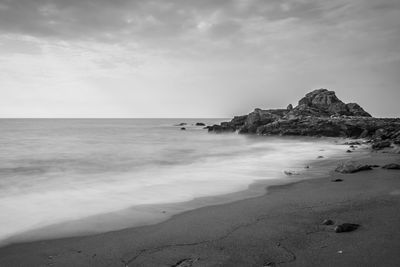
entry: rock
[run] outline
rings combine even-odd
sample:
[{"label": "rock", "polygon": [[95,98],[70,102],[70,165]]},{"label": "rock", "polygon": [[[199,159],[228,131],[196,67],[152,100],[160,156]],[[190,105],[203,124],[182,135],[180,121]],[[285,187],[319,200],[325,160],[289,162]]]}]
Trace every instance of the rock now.
[{"label": "rock", "polygon": [[224,125],[220,124],[222,125],[217,125],[209,126],[208,129],[209,132],[219,133],[228,132],[235,132],[236,130],[235,128],[229,125]]},{"label": "rock", "polygon": [[350,147],[352,147],[356,145],[361,145],[361,143],[357,141],[354,141],[350,142],[345,142],[344,145],[350,145]]},{"label": "rock", "polygon": [[372,145],[372,149],[376,150],[380,150],[386,148],[386,147],[390,147],[391,143],[390,141],[377,141],[379,142],[374,142]]},{"label": "rock", "polygon": [[180,130],[187,130],[185,129],[187,128],[184,127],[180,128]]},{"label": "rock", "polygon": [[345,151],[348,153],[352,153],[352,151],[350,150]]},{"label": "rock", "polygon": [[348,223],[344,223],[335,227],[334,230],[336,233],[349,232],[353,231],[359,228],[361,226],[358,224]]},{"label": "rock", "polygon": [[377,129],[374,134],[374,138],[378,139],[379,140],[384,140],[389,138],[389,134],[387,130],[383,128],[379,128],[381,129]]},{"label": "rock", "polygon": [[396,169],[396,170],[400,169],[400,164],[392,163],[390,164],[385,165],[381,168],[388,169]]},{"label": "rock", "polygon": [[281,113],[285,112],[286,111],[278,110],[262,110],[257,108],[253,112],[249,113],[243,124],[240,128],[239,133],[256,133],[258,127],[262,125],[268,124],[280,118]]},{"label": "rock", "polygon": [[305,95],[299,102],[299,106],[304,105],[308,107],[314,108],[318,110],[328,116],[333,115],[350,115],[347,108],[345,103],[344,103],[336,97],[335,92],[324,89],[317,89]]},{"label": "rock", "polygon": [[200,259],[201,258],[184,258],[186,259],[182,259],[178,261],[178,262],[171,266],[174,267],[187,267],[194,266],[192,265]]},{"label": "rock", "polygon": [[317,157],[318,159],[325,158],[323,156],[319,156]]},{"label": "rock", "polygon": [[371,117],[371,115],[365,111],[364,110],[364,109],[357,104],[355,103],[347,103],[346,106],[348,111],[351,115],[352,116],[369,117]]},{"label": "rock", "polygon": [[324,219],[326,220],[322,220],[324,221],[320,224],[325,225],[333,225],[334,224],[333,220],[329,219]]},{"label": "rock", "polygon": [[299,175],[299,173],[298,172],[290,171],[284,171],[284,174],[289,176],[294,175]]},{"label": "rock", "polygon": [[[370,138],[377,142],[384,140],[400,144],[400,118],[395,119],[385,118],[373,118],[356,103],[352,103],[346,104],[338,99],[334,91],[330,91],[326,89],[318,89],[307,94],[301,99],[296,107],[290,105],[285,109],[268,109],[264,110],[258,108],[246,115],[240,116],[235,116],[231,121],[222,123],[208,128],[209,131],[218,133],[225,132],[233,132],[237,131],[241,134],[276,135],[309,136],[319,136],[353,138]],[[354,142],[354,145],[359,145],[359,142]]]},{"label": "rock", "polygon": [[364,129],[359,136],[359,138],[363,138],[362,139],[367,137],[369,133],[370,132],[366,129]]},{"label": "rock", "polygon": [[333,182],[342,182],[343,180],[339,178],[337,179],[330,180]]},{"label": "rock", "polygon": [[372,170],[372,169],[370,165],[366,165],[360,164],[354,161],[350,161],[343,163],[339,164],[335,171],[338,172],[347,174],[348,173],[353,173],[366,170]]},{"label": "rock", "polygon": [[181,123],[180,123],[174,126],[184,126],[188,124],[183,122]]},{"label": "rock", "polygon": [[201,122],[198,122],[194,125],[197,126],[205,126],[205,124]]}]

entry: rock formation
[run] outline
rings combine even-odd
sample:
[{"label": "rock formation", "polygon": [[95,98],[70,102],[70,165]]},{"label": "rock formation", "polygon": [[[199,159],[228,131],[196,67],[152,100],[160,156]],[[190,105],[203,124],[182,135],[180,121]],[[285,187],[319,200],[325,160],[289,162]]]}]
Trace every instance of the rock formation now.
[{"label": "rock formation", "polygon": [[[247,115],[239,116],[234,117],[230,122],[224,122],[219,125],[215,125],[207,127],[210,132],[220,133],[223,132],[233,132],[237,131],[242,134],[277,135],[318,136],[340,137],[363,138],[370,138],[377,142],[384,141],[396,144],[400,144],[400,118],[392,119],[374,118],[356,103],[350,103],[346,104],[337,97],[334,91],[330,91],[326,89],[317,89],[307,94],[299,101],[297,106],[293,108],[291,105],[285,109],[275,109],[263,110],[258,108]],[[383,147],[378,145],[375,148],[380,149]]]}]

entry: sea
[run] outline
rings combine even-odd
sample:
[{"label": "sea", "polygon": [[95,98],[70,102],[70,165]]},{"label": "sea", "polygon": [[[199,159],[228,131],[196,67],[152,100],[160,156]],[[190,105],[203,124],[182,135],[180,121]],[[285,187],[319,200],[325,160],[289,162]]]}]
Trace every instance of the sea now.
[{"label": "sea", "polygon": [[[286,181],[292,179],[287,171],[294,175],[309,172],[309,163],[313,161],[343,156],[344,148],[330,139],[273,137],[242,135],[236,133],[222,134],[209,133],[203,126],[196,126],[197,121],[210,125],[219,123],[225,119],[0,119],[0,244],[5,244],[17,236],[21,238],[24,234],[40,229],[92,217],[105,218],[99,215],[110,214],[138,207],[147,207],[192,201],[198,199],[244,191],[257,181],[278,180]],[[87,224],[85,230],[76,227],[68,232],[68,236],[87,231]],[[131,218],[133,223],[146,224],[146,218]],[[122,217],[130,224],[129,217],[141,217],[144,212]],[[167,213],[158,209],[148,209],[148,212]],[[118,228],[109,226],[101,229],[106,230]],[[185,126],[178,125],[186,122]]]}]

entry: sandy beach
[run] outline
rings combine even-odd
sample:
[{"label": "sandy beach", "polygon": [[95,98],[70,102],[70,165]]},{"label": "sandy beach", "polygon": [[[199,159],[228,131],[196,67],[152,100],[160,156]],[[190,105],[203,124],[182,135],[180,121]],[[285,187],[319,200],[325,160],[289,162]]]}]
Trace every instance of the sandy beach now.
[{"label": "sandy beach", "polygon": [[[242,200],[227,204],[210,206],[179,214],[162,223],[96,235],[18,244],[0,248],[0,266],[398,266],[400,262],[400,212],[400,170],[388,170],[377,167],[372,170],[349,174],[342,174],[332,171],[327,177],[305,180],[285,185],[268,187],[266,194],[260,197]],[[399,163],[399,154],[373,152],[358,159],[361,163],[383,165],[389,163]],[[347,233],[334,233],[335,224],[346,223],[357,223],[362,226],[355,231]],[[334,225],[321,225],[324,219],[334,220]],[[331,182],[339,177],[343,182]]]}]

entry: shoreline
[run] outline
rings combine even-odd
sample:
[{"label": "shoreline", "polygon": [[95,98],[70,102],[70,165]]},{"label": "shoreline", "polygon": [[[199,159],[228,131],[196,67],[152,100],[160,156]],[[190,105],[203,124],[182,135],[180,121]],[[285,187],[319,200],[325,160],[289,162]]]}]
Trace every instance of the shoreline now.
[{"label": "shoreline", "polygon": [[[0,248],[0,265],[11,266],[90,266],[163,266],[167,263],[170,267],[181,260],[192,261],[191,266],[227,266],[262,266],[268,262],[274,262],[281,266],[331,266],[334,262],[340,266],[394,266],[400,262],[400,257],[397,252],[400,247],[400,231],[397,226],[400,222],[400,216],[397,211],[400,206],[400,180],[398,171],[378,169],[345,175],[331,171],[326,177],[303,180],[283,185],[270,186],[264,195],[220,205],[208,206],[178,214],[159,224],[132,228],[90,236],[85,236],[17,244]],[[353,233],[337,234],[333,232],[333,227],[320,225],[321,221],[327,217],[337,222],[346,222],[359,223],[362,227]],[[371,152],[357,160],[370,164],[378,164],[399,162],[399,154]],[[337,177],[344,179],[342,183],[334,183],[329,180]]]},{"label": "shoreline", "polygon": [[[285,169],[282,169],[280,176],[273,179],[266,179],[254,180],[246,189],[225,194],[200,197],[188,201],[168,203],[131,206],[125,209],[95,215],[83,218],[50,225],[31,230],[17,234],[0,242],[0,249],[15,244],[43,241],[50,241],[55,239],[59,239],[90,236],[115,231],[158,224],[168,220],[177,215],[190,211],[209,206],[222,205],[248,199],[262,196],[268,193],[270,187],[285,185],[298,182],[304,180],[313,179],[328,175],[327,169],[332,169],[338,160],[344,161],[353,155],[344,152],[346,147],[343,147],[343,152],[330,155],[332,157],[319,159],[316,151],[315,159],[304,163],[304,166],[308,166],[311,168],[305,168],[295,175],[288,175],[284,174]],[[324,139],[335,144],[340,147],[348,139],[333,138]],[[361,147],[354,151],[359,157],[365,157],[368,153],[365,147]],[[97,230],[92,230],[94,225]]]}]

